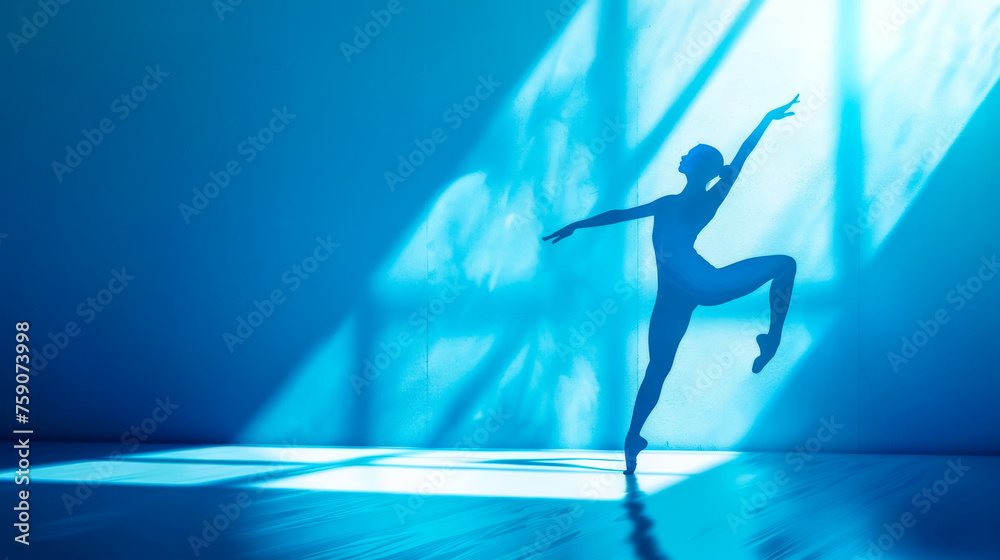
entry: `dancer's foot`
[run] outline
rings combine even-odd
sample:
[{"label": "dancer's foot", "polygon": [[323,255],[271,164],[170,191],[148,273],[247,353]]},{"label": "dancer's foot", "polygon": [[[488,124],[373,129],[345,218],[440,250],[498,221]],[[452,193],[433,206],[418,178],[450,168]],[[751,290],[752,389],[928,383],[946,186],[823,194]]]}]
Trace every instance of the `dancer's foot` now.
[{"label": "dancer's foot", "polygon": [[752,368],[753,373],[759,373],[768,362],[772,359],[776,352],[780,340],[767,334],[762,334],[755,337],[760,350],[760,356],[754,360]]},{"label": "dancer's foot", "polygon": [[636,460],[638,453],[645,449],[649,442],[644,438],[638,435],[633,438],[626,437],[624,448],[626,467],[622,474],[629,475],[634,473],[637,461]]}]

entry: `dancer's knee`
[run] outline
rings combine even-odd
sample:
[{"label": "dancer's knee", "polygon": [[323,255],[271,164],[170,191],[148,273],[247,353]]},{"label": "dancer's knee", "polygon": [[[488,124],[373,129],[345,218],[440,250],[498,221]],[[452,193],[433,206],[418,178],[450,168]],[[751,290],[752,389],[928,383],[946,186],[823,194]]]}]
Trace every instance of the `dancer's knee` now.
[{"label": "dancer's knee", "polygon": [[779,272],[776,275],[771,288],[771,304],[772,312],[783,314],[787,312],[791,301],[791,294],[793,287],[795,274],[797,268],[796,261],[791,257],[782,255],[778,257],[781,261]]},{"label": "dancer's knee", "polygon": [[653,361],[651,360],[647,368],[643,382],[644,383],[648,382],[652,384],[661,385],[663,384],[669,372],[670,367],[669,364],[665,366],[658,361]]},{"label": "dancer's knee", "polygon": [[797,262],[793,257],[785,255],[780,255],[775,257],[778,259],[778,272],[774,277],[786,277],[790,279],[794,278],[797,270]]}]

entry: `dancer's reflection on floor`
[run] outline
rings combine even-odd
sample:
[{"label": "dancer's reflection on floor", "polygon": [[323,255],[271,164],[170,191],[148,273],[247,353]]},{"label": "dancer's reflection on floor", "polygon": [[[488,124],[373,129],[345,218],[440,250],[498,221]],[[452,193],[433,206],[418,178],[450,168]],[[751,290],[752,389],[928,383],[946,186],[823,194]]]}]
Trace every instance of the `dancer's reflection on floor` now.
[{"label": "dancer's reflection on floor", "polygon": [[633,525],[633,529],[629,537],[634,549],[636,557],[642,560],[670,560],[667,556],[660,551],[651,530],[654,524],[652,519],[644,513],[644,503],[645,495],[639,487],[635,474],[626,476],[626,493],[624,504],[629,519]]}]

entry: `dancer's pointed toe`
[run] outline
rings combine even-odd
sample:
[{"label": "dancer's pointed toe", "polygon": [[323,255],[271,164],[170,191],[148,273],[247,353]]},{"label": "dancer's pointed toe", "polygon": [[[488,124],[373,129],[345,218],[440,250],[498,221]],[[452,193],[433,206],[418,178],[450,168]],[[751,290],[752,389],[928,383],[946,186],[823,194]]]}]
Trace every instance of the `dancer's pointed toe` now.
[{"label": "dancer's pointed toe", "polygon": [[648,446],[648,441],[639,435],[634,438],[627,438],[625,444],[624,448],[626,468],[622,474],[629,475],[634,474],[637,464],[637,455]]},{"label": "dancer's pointed toe", "polygon": [[759,373],[774,356],[778,346],[778,341],[774,340],[770,335],[762,334],[755,337],[760,350],[760,355],[754,360],[752,368],[753,373]]}]

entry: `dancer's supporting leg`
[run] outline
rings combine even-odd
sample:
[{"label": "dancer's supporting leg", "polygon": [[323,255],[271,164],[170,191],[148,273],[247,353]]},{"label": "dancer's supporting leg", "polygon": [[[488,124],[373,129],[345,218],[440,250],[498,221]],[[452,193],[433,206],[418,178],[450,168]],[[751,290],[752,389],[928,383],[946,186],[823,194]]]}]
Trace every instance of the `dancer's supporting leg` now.
[{"label": "dancer's supporting leg", "polygon": [[635,403],[631,422],[625,441],[624,448],[626,463],[624,474],[632,474],[636,466],[636,457],[649,443],[641,437],[640,432],[649,415],[659,400],[663,384],[672,366],[677,349],[690,321],[695,304],[681,301],[672,301],[661,293],[654,307],[649,329],[649,364],[639,388]]}]

